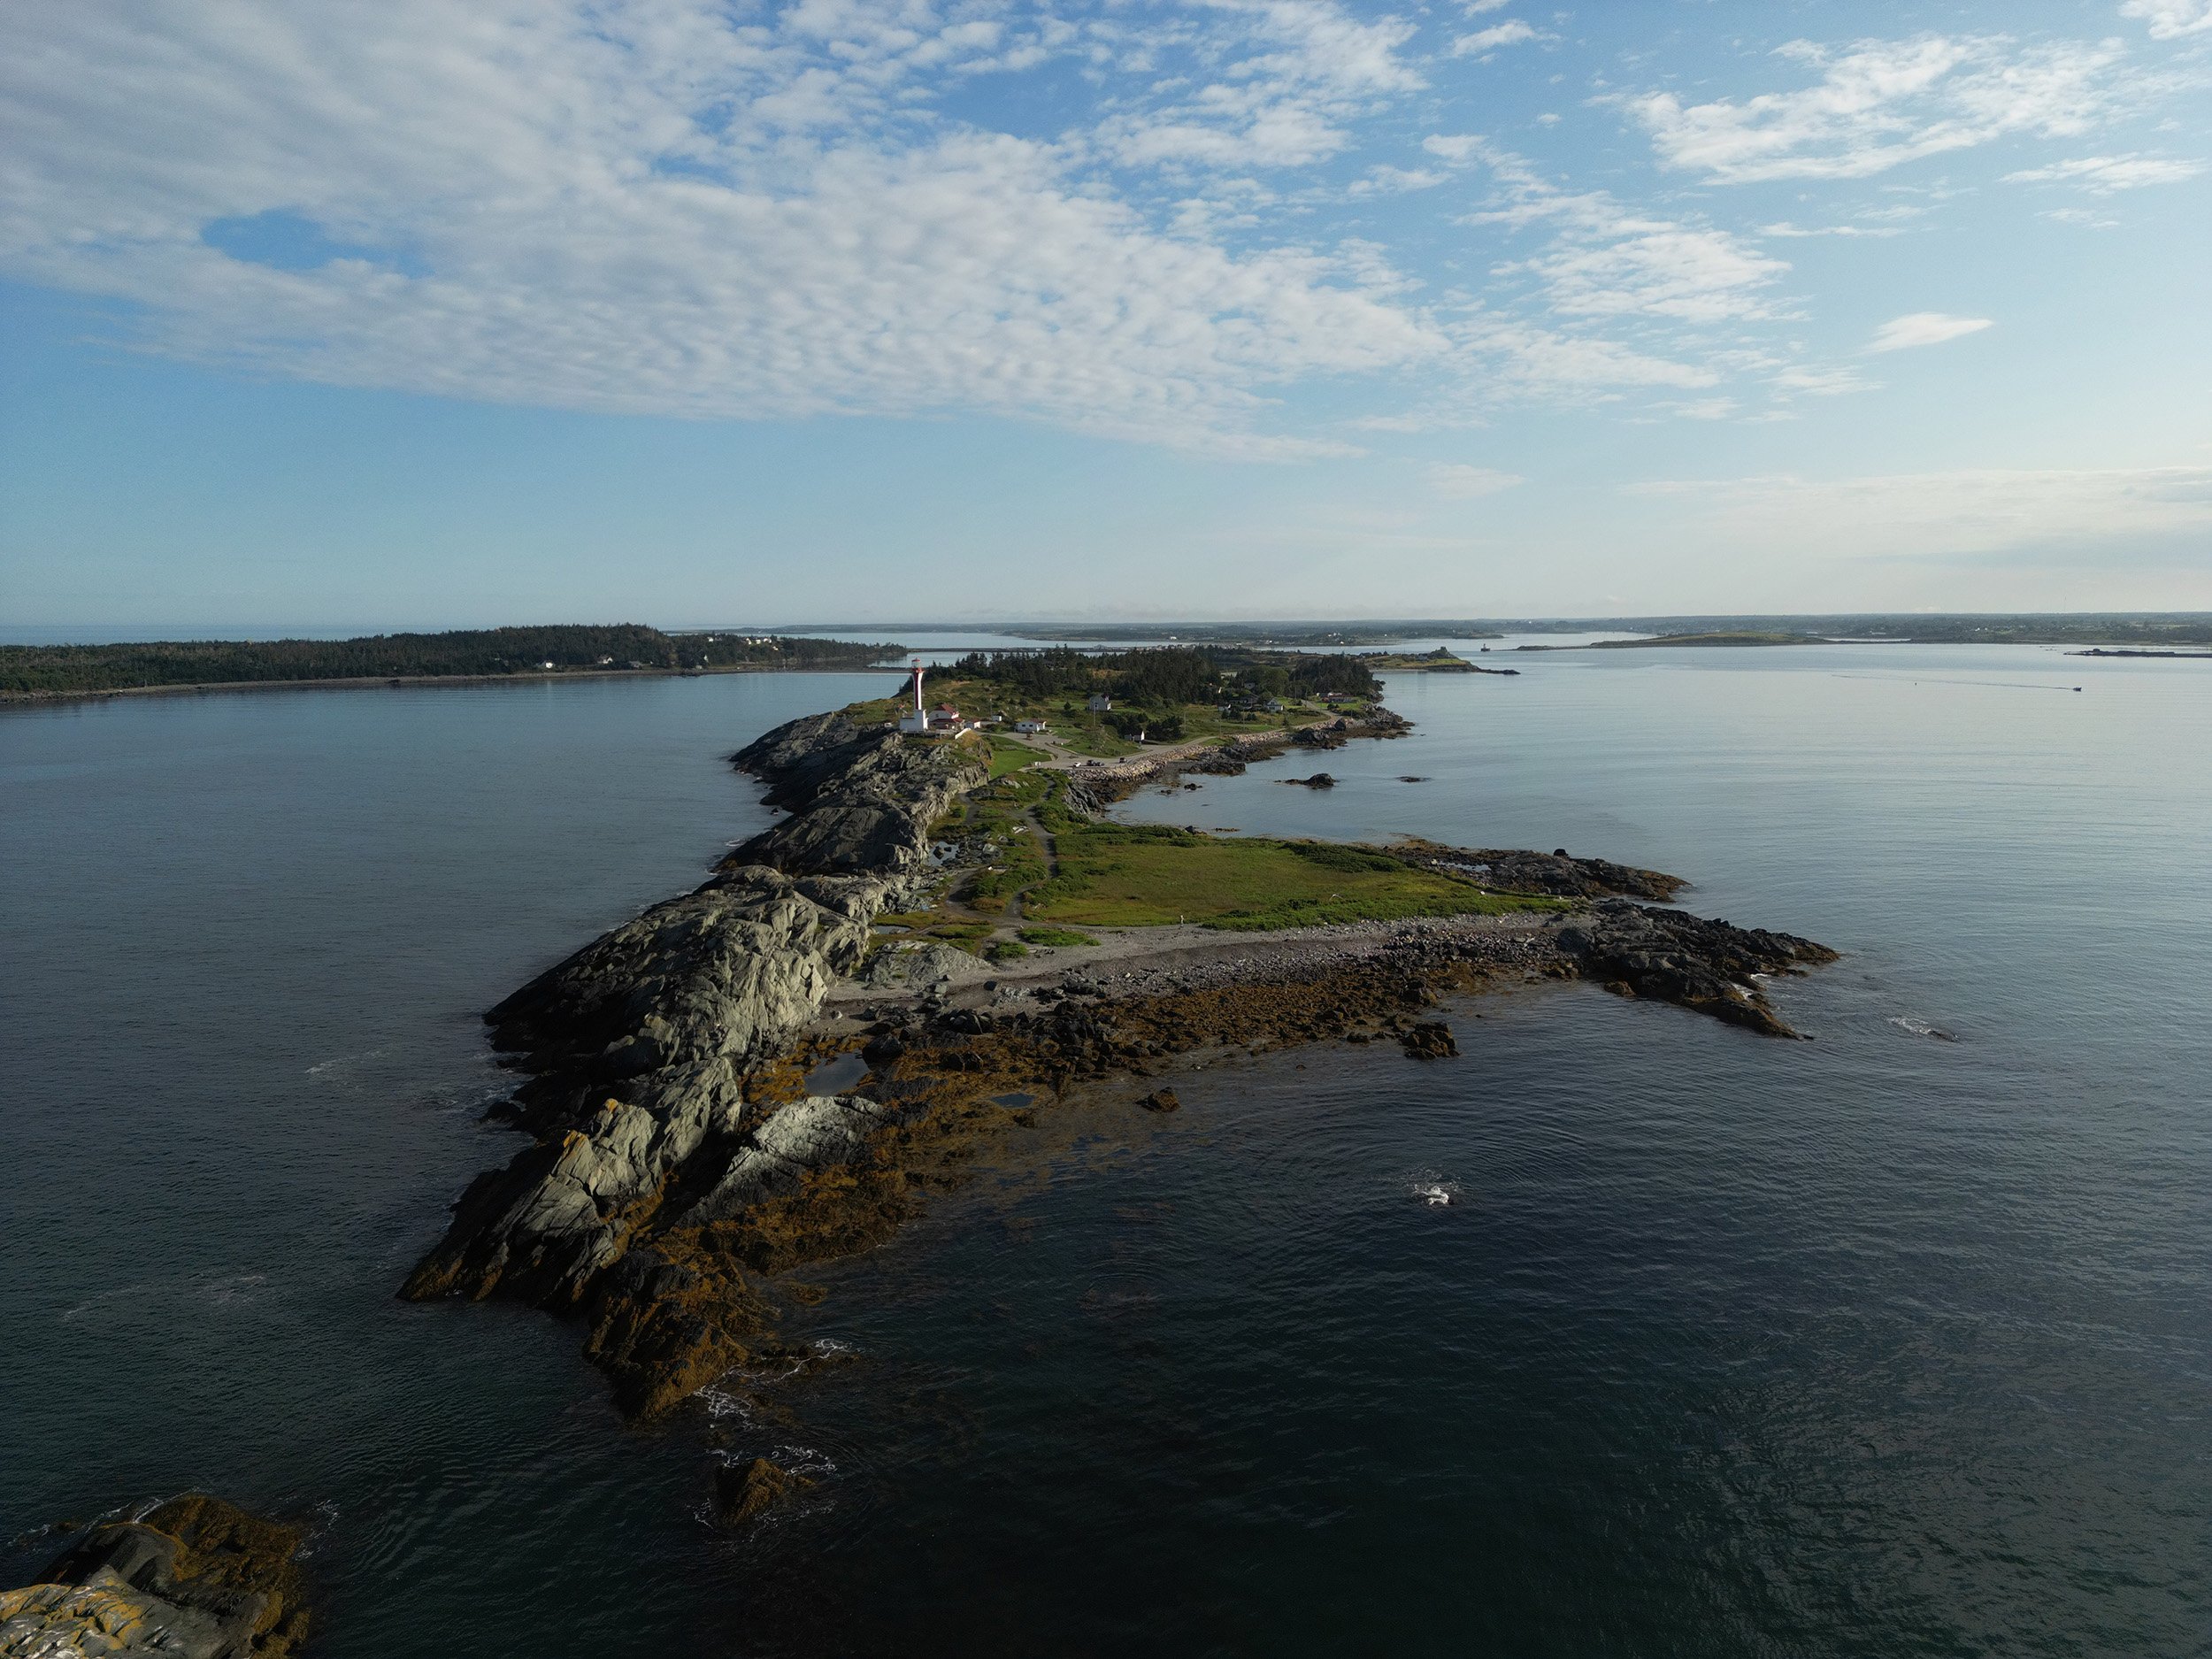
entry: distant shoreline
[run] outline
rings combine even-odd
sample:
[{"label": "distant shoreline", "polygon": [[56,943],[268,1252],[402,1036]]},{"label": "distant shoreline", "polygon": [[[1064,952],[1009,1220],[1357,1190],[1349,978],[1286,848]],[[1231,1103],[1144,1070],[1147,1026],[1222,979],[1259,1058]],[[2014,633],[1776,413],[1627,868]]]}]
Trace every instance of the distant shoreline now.
[{"label": "distant shoreline", "polygon": [[764,664],[726,665],[700,669],[591,669],[450,676],[380,676],[173,684],[50,691],[0,691],[0,710],[117,698],[265,691],[395,689],[546,682],[584,680],[636,680],[772,673],[860,673],[896,671],[897,663],[854,667],[818,668]]}]

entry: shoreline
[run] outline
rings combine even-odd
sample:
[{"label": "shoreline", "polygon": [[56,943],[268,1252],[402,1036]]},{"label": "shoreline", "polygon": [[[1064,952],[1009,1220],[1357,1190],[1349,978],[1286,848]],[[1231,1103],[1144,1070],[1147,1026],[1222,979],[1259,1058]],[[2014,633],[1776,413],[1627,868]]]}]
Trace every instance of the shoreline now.
[{"label": "shoreline", "polygon": [[[407,1300],[500,1295],[576,1318],[625,1415],[651,1419],[764,1364],[805,1369],[821,1358],[778,1337],[791,1270],[881,1245],[964,1172],[978,1151],[1075,1097],[1112,1094],[1173,1069],[1319,1041],[1394,1041],[1425,1060],[1459,1053],[1451,1027],[1434,1012],[1448,997],[1586,979],[1617,995],[1663,1000],[1768,1037],[1797,1037],[1768,1002],[1762,981],[1835,959],[1824,946],[1643,902],[1672,896],[1679,879],[1568,855],[1457,849],[1422,841],[1364,851],[1543,899],[1544,907],[1244,932],[1192,924],[1099,929],[1095,946],[1049,946],[1016,963],[988,963],[933,940],[887,941],[873,922],[961,876],[933,860],[931,830],[949,807],[988,783],[987,745],[964,739],[911,739],[838,711],[786,723],[732,757],[787,815],[730,855],[702,887],[650,909],[541,974],[485,1016],[518,1087],[490,1112],[530,1137],[505,1166],[478,1176],[399,1294]],[[1174,1110],[1172,1088],[1156,1088],[1140,1104]],[[1395,735],[1406,724],[1392,715],[1361,734]]]},{"label": "shoreline", "polygon": [[262,691],[409,689],[514,684],[537,684],[575,680],[639,680],[772,673],[833,674],[885,672],[897,664],[875,664],[853,668],[789,667],[779,664],[736,664],[700,669],[582,669],[480,675],[368,677],[185,683],[64,691],[0,692],[0,710],[128,697],[226,694]]}]

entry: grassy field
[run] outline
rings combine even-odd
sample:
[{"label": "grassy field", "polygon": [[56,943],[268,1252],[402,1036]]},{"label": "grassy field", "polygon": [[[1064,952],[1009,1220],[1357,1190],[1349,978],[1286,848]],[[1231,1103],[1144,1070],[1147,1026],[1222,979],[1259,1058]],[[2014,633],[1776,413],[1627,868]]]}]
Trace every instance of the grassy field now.
[{"label": "grassy field", "polygon": [[1058,873],[1026,892],[1023,914],[1032,921],[1094,926],[1162,926],[1187,921],[1221,929],[1259,930],[1428,915],[1480,914],[1562,909],[1557,901],[1490,894],[1467,882],[1416,870],[1378,852],[1320,843],[1218,839],[1163,826],[1072,824],[1055,825]]},{"label": "grassy field", "polygon": [[989,740],[992,750],[989,776],[994,780],[1048,757],[1048,752],[994,733]]}]

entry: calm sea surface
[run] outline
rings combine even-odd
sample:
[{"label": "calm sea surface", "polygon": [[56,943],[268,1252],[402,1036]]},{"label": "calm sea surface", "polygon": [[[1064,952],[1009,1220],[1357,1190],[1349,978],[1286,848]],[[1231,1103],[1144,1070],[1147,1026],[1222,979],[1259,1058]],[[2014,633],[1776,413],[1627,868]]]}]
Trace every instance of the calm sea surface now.
[{"label": "calm sea surface", "polygon": [[[880,689],[886,676],[810,675],[144,699],[0,715],[0,1017],[9,1248],[0,1262],[0,1582],[19,1583],[49,1547],[41,1525],[195,1485],[311,1525],[326,1655],[818,1654],[2189,1655],[2212,1647],[2212,664],[2081,660],[2036,649],[1845,648],[1521,655],[1519,680],[1401,678],[1391,689],[1416,736],[1328,754],[1333,793],[1280,787],[1310,759],[1127,804],[1130,816],[1216,828],[1569,848],[1687,875],[1694,909],[1814,935],[1849,954],[1779,998],[1815,1043],[1770,1042],[1670,1009],[1554,987],[1455,1010],[1462,1058],[1425,1066],[1380,1048],[1300,1052],[1183,1078],[1176,1118],[1103,1106],[1055,1117],[885,1252],[811,1272],[831,1293],[798,1326],[856,1356],[763,1412],[625,1427],[564,1325],[512,1306],[403,1306],[391,1294],[468,1178],[518,1144],[476,1118],[498,1090],[477,1012],[596,932],[686,885],[766,815],[719,757],[775,722]],[[802,1508],[734,1542],[700,1522],[716,1455],[803,1462],[820,1481]],[[1422,1179],[1458,1184],[1448,1210],[1414,1198]]]}]

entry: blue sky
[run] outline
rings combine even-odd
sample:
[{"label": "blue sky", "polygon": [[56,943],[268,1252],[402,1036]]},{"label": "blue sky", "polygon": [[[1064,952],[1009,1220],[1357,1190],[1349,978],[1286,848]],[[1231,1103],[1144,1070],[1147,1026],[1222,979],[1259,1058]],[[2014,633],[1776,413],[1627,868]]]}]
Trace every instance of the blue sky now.
[{"label": "blue sky", "polygon": [[2212,607],[2212,0],[2055,0],[1923,5],[1659,1],[1549,9],[1504,0],[1356,9],[1313,0],[1025,4],[952,0],[248,3],[81,1],[18,12],[0,83],[0,623],[195,628],[634,618],[666,624],[1056,617],[1489,615],[1772,610]]}]

